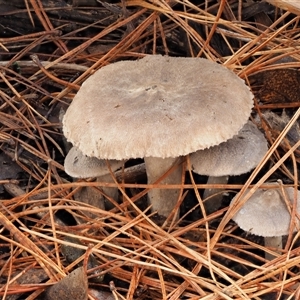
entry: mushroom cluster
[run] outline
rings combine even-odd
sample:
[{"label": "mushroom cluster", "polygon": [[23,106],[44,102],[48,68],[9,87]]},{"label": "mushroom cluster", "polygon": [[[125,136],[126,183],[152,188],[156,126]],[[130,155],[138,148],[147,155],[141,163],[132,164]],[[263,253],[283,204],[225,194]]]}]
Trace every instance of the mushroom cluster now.
[{"label": "mushroom cluster", "polygon": [[[171,168],[167,176],[162,179],[158,184],[180,184],[184,170],[181,161],[182,157],[193,152],[214,146],[226,141],[236,135],[248,120],[253,104],[253,96],[249,89],[241,79],[230,70],[218,64],[202,58],[184,58],[155,55],[150,55],[136,61],[120,61],[103,67],[88,78],[82,85],[79,91],[74,98],[63,119],[63,131],[66,138],[86,156],[99,159],[116,160],[127,160],[133,158],[144,158],[149,183],[154,183]],[[148,193],[148,198],[153,210],[158,212],[160,216],[169,217],[180,196],[180,189],[173,190],[153,188]]]}]

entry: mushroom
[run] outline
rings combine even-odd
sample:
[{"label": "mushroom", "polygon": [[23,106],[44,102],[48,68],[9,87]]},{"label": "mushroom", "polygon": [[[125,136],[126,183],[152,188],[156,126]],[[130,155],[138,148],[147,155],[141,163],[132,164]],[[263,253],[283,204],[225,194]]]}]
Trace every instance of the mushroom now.
[{"label": "mushroom", "polygon": [[[229,140],[211,148],[197,151],[189,155],[192,169],[197,174],[209,176],[207,183],[212,184],[226,184],[228,180],[228,176],[240,175],[248,172],[255,168],[264,156],[268,150],[268,146],[266,138],[252,122],[248,121],[235,137]],[[205,199],[211,197],[205,204],[206,210],[207,213],[211,213],[220,207],[222,199],[222,193],[215,189],[205,189],[203,198]]]},{"label": "mushroom", "polygon": [[[124,161],[114,160],[102,160],[95,157],[89,157],[85,155],[76,147],[72,147],[68,153],[66,157],[64,162],[65,172],[71,176],[75,178],[83,178],[96,177],[97,181],[104,182],[114,182],[110,173],[108,166],[108,164],[113,172],[122,167]],[[105,201],[106,198],[98,193],[95,195],[90,187],[83,187],[80,193],[75,195],[76,198],[80,200],[84,199],[84,202],[100,208],[104,209],[106,202],[109,208],[109,202]],[[118,199],[118,189],[110,187],[102,187],[104,194],[113,199],[116,200]]]},{"label": "mushroom", "polygon": [[[80,149],[86,156],[104,159],[113,159],[120,160],[134,158],[145,158],[146,170],[149,184],[158,179],[183,156],[200,149],[204,149],[228,140],[236,134],[248,120],[253,104],[253,95],[243,81],[231,71],[211,61],[200,58],[184,58],[150,55],[136,61],[121,61],[103,67],[88,78],[82,85],[68,109],[63,119],[63,130],[67,140]],[[148,198],[153,210],[165,217],[169,216],[177,202],[180,192],[179,188],[173,191],[153,188],[148,193]],[[182,165],[167,176],[166,181],[160,180],[159,184],[181,184]]]},{"label": "mushroom", "polygon": [[[290,187],[284,188],[284,196],[280,187],[277,183],[269,183],[270,186],[276,186],[276,188],[258,189],[235,215],[232,219],[235,221],[240,228],[251,233],[252,234],[264,237],[265,246],[276,249],[282,249],[282,236],[289,234],[289,228],[291,220],[290,210],[285,201],[285,197],[292,205],[294,197],[294,188]],[[300,195],[297,191],[297,204],[296,206],[298,215],[300,212]],[[266,259],[270,260],[274,257],[268,253],[265,254]],[[299,225],[299,221],[297,217],[297,222],[295,225],[295,230]]]}]

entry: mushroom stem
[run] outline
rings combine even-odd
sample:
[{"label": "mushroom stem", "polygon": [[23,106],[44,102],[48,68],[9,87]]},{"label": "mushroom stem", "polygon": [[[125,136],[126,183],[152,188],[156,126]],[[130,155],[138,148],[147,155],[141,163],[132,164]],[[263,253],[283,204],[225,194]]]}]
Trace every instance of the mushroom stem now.
[{"label": "mushroom stem", "polygon": [[[274,236],[272,237],[265,237],[264,240],[265,247],[277,249],[282,249],[282,236]],[[270,260],[269,261],[275,258],[275,256],[267,252],[266,251],[265,256],[266,260]],[[279,253],[281,252],[277,250],[276,252]]]},{"label": "mushroom stem", "polygon": [[130,183],[134,183],[138,181],[145,180],[146,180],[146,174],[145,165],[146,164],[142,163],[140,164],[125,168],[126,169],[121,169],[115,172],[115,176],[117,181],[120,182],[125,181],[123,182]]},{"label": "mushroom stem", "polygon": [[[82,187],[76,192],[74,196],[75,200],[82,202],[101,209],[103,210],[105,209],[104,204],[104,198],[100,191],[92,187],[88,186],[83,186],[85,187]],[[84,214],[90,218],[96,218],[96,214],[89,212],[85,212],[82,214]],[[83,222],[81,218],[82,217],[75,217],[78,223],[80,224]]]},{"label": "mushroom stem", "polygon": [[[115,207],[111,201],[108,199],[110,198],[117,202],[118,202],[118,188],[112,187],[108,187],[100,186],[100,187],[103,192],[107,197],[103,196],[102,197],[99,201],[103,201],[105,209],[107,210],[111,209]],[[96,178],[98,179],[97,180],[97,182],[114,183],[114,181],[111,174],[107,174]]]},{"label": "mushroom stem", "polygon": [[[208,188],[210,189],[205,189],[203,196],[204,200],[209,197],[209,199],[208,200],[204,202],[205,210],[206,208],[206,213],[209,214],[219,209],[221,205],[223,197],[223,194],[221,190],[213,188]],[[207,184],[226,184],[228,181],[229,176],[209,176],[207,182]]]},{"label": "mushroom stem", "polygon": [[[166,173],[170,168],[176,164],[179,164],[171,173],[159,182],[159,184],[180,184],[182,179],[182,165],[179,165],[182,159],[174,158],[166,158],[148,157],[143,160],[145,160],[145,164],[148,181],[149,184],[153,183]],[[152,210],[157,211],[160,216],[169,217],[177,203],[180,195],[180,189],[175,189],[151,188],[148,193],[148,203],[152,205]],[[176,219],[180,218],[179,217],[179,211],[176,212]]]},{"label": "mushroom stem", "polygon": [[[75,199],[103,210],[107,210],[111,209],[115,207],[113,203],[108,198],[112,199],[117,202],[118,200],[118,188],[112,187],[108,187],[100,186],[99,184],[99,187],[105,195],[105,196],[100,193],[100,191],[92,187],[86,186],[87,187],[82,187],[75,195]],[[107,174],[97,177],[96,180],[98,182],[112,183],[114,182],[112,178],[111,174]],[[94,218],[96,214],[90,213],[86,213],[89,217]]]}]

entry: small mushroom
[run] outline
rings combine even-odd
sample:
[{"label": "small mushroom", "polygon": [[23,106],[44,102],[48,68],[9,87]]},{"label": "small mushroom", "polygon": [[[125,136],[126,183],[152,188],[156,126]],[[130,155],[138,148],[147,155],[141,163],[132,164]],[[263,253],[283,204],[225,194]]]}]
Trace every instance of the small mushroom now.
[{"label": "small mushroom", "polygon": [[[200,58],[185,58],[151,55],[136,61],[121,61],[106,66],[97,71],[84,82],[69,107],[63,119],[63,130],[67,140],[80,149],[86,156],[104,159],[113,159],[120,160],[134,158],[145,158],[146,170],[149,183],[153,183],[185,155],[200,149],[204,149],[228,140],[236,134],[248,120],[253,104],[253,95],[243,81],[231,71],[211,61]],[[180,195],[180,189],[169,190],[152,188],[148,193],[149,202],[154,211],[167,218],[173,210]],[[179,163],[179,167],[166,177],[166,181],[162,180],[159,184],[180,184],[183,170]]]},{"label": "small mushroom", "polygon": [[[211,148],[197,151],[191,154],[190,155],[190,160],[193,171],[198,174],[209,176],[207,183],[212,184],[226,184],[228,180],[228,176],[240,175],[248,172],[255,168],[264,156],[268,150],[268,146],[267,141],[264,136],[254,124],[250,121],[248,121],[235,137],[229,140]],[[213,189],[205,189],[203,198],[205,199],[211,197],[205,204],[206,210],[207,213],[211,213],[220,207],[222,199],[222,194],[219,190]]]},{"label": "small mushroom", "polygon": [[[265,246],[277,249],[282,249],[282,236],[289,234],[289,228],[291,220],[290,210],[287,206],[285,200],[285,196],[288,203],[293,204],[294,194],[294,188],[290,187],[284,188],[284,196],[278,183],[269,183],[270,186],[277,186],[276,188],[258,189],[248,200],[232,219],[235,221],[240,228],[252,234],[264,237]],[[300,214],[300,195],[297,191],[297,213]],[[265,255],[266,259],[270,260],[274,257],[267,253]],[[299,221],[296,217],[297,222],[295,225],[295,230],[299,225]]]},{"label": "small mushroom", "polygon": [[[89,157],[85,155],[76,147],[72,147],[68,153],[65,159],[64,165],[66,173],[75,178],[83,178],[96,177],[98,182],[114,182],[110,173],[108,166],[108,164],[113,172],[122,167],[124,161],[114,160],[102,160],[95,157]],[[100,208],[104,209],[106,203],[109,208],[109,201],[105,201],[105,197],[104,197],[98,193],[95,196],[92,189],[88,187],[83,187],[79,195],[76,194],[75,197],[80,200],[85,199],[84,202]],[[102,187],[103,192],[110,198],[117,200],[118,198],[118,189],[110,187]]]}]

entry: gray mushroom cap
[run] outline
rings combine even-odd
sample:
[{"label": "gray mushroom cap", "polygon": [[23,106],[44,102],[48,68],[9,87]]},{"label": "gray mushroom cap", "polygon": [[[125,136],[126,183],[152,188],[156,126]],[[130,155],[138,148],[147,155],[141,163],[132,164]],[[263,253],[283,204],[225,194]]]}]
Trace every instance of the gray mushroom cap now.
[{"label": "gray mushroom cap", "polygon": [[252,122],[248,121],[235,137],[208,149],[200,150],[190,154],[190,160],[193,171],[198,174],[210,176],[229,176],[240,175],[248,172],[255,168],[264,156],[268,150],[268,146],[267,141],[264,136]]},{"label": "gray mushroom cap", "polygon": [[[109,169],[108,169],[106,160],[99,159],[94,157],[89,157],[85,155],[76,147],[72,147],[68,153],[66,157],[64,162],[65,172],[71,176],[77,178],[99,177],[105,175],[109,174]],[[122,167],[124,161],[113,160],[109,160],[108,162],[113,172],[114,171]]]},{"label": "gray mushroom cap", "polygon": [[[289,228],[291,217],[279,186],[276,184],[279,188],[265,189],[258,189],[253,195],[236,214],[232,219],[236,222],[239,227],[244,230],[256,235],[265,237],[280,236],[287,235],[289,232]],[[293,203],[294,195],[294,188],[288,187],[285,189],[287,200]],[[300,213],[300,196],[298,191],[297,196],[297,212]]]},{"label": "gray mushroom cap", "polygon": [[253,104],[253,95],[242,79],[228,69],[218,64],[202,58],[183,58],[154,55],[135,61],[122,61],[103,67],[88,78],[84,83],[74,98],[63,119],[63,131],[68,141],[81,150],[85,155],[107,159],[122,159],[150,157],[170,158],[188,154],[199,149],[204,149],[232,138],[244,125],[249,117]]}]

